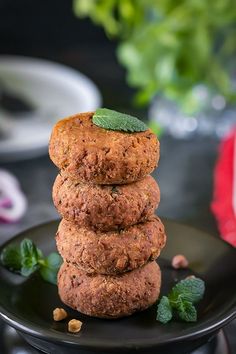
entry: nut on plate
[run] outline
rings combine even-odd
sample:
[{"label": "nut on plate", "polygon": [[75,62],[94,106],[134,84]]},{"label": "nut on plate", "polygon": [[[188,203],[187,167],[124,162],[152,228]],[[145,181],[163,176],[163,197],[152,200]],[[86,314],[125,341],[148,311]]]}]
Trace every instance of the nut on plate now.
[{"label": "nut on plate", "polygon": [[82,324],[82,322],[78,320],[74,319],[73,319],[69,321],[68,324],[68,331],[72,333],[77,333],[81,330]]},{"label": "nut on plate", "polygon": [[68,316],[66,311],[62,308],[55,308],[53,311],[53,317],[54,321],[61,321],[63,320]]},{"label": "nut on plate", "polygon": [[185,278],[187,279],[193,279],[197,277],[194,275],[190,275]]},{"label": "nut on plate", "polygon": [[189,262],[185,256],[180,254],[177,255],[172,258],[172,267],[176,269],[184,269],[188,267],[189,266]]}]

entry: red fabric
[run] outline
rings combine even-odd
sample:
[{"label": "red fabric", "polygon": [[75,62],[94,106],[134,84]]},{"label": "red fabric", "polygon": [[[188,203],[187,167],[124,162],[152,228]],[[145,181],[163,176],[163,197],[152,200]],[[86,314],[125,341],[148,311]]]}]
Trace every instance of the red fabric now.
[{"label": "red fabric", "polygon": [[223,140],[220,146],[218,161],[217,161],[214,174],[214,189],[213,200],[211,204],[211,208],[216,218],[218,225],[219,230],[223,239],[228,242],[234,246],[236,246],[236,219],[234,214],[233,205],[233,174],[234,165],[234,142],[235,138],[236,130]]}]

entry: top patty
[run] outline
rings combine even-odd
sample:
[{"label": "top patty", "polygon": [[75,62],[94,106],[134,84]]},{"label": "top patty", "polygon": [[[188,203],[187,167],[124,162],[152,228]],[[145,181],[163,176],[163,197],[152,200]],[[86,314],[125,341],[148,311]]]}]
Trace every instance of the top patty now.
[{"label": "top patty", "polygon": [[140,179],[152,172],[157,165],[159,158],[159,143],[155,135],[149,130],[143,132],[133,133],[128,133],[103,129],[93,124],[92,119],[94,112],[88,112],[86,113],[80,113],[60,121],[54,126],[51,137],[49,147],[49,151],[50,157],[57,167],[65,171],[65,173],[73,179],[79,182],[88,182],[98,184],[123,184],[132,182]]}]

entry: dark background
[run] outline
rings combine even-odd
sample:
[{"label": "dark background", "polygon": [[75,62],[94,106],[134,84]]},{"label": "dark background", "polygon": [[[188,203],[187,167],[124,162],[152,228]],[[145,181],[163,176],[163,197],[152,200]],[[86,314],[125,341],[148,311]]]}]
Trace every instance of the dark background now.
[{"label": "dark background", "polygon": [[28,0],[17,1],[13,0],[0,0],[0,54],[14,54],[39,57],[48,59],[63,63],[80,70],[94,80],[102,91],[105,101],[109,106],[113,105],[114,98],[120,106],[124,105],[123,99],[127,98],[127,94],[122,95],[116,88],[118,84],[123,84],[122,89],[123,94],[125,89],[130,92],[125,85],[125,74],[123,69],[118,65],[115,54],[116,42],[108,39],[101,28],[91,24],[90,20],[86,19],[81,20],[74,16],[72,9],[72,0],[52,0],[48,1],[44,0],[36,0],[32,1]]},{"label": "dark background", "polygon": [[[49,59],[73,67],[87,75],[96,83],[102,94],[104,106],[136,114],[143,119],[147,119],[147,109],[134,107],[132,101],[134,91],[125,84],[125,71],[118,63],[115,55],[116,43],[107,39],[102,29],[95,26],[88,20],[81,20],[75,17],[72,12],[72,0],[20,0],[0,0],[0,54],[15,54]],[[158,214],[170,218],[184,221],[214,234],[218,236],[216,225],[210,210],[210,203],[212,198],[214,165],[216,161],[219,141],[215,138],[194,137],[188,140],[177,140],[164,134],[161,139],[161,158],[158,170],[153,174],[158,181],[161,189],[162,198]],[[25,216],[17,225],[0,225],[0,243],[22,230],[37,224],[57,217],[51,198],[51,190],[57,171],[46,155],[35,159],[12,163],[7,163],[1,166],[14,173],[19,180],[29,202],[29,207]]]},{"label": "dark background", "polygon": [[[147,109],[135,107],[132,103],[134,91],[128,87],[125,81],[125,71],[118,63],[115,55],[116,47],[116,42],[108,39],[101,28],[94,25],[87,19],[82,20],[74,16],[72,9],[72,1],[68,0],[33,1],[29,0],[16,1],[12,0],[0,0],[0,54],[14,54],[39,57],[63,63],[81,71],[91,78],[96,83],[103,95],[103,105],[123,111],[133,112],[143,119],[147,119]],[[218,142],[215,138],[193,138],[189,140],[176,140],[164,135],[161,140],[161,147],[162,155],[159,170],[154,174],[158,177],[162,192],[162,203],[159,210],[161,214],[173,218],[188,220],[203,228],[216,230],[209,206],[212,196],[212,175],[217,152]],[[16,172],[23,167],[22,163],[7,166]],[[24,162],[25,171],[29,170],[28,166],[35,161]],[[46,165],[41,170],[45,169],[49,161],[45,159],[36,159],[39,161],[43,160]]]}]

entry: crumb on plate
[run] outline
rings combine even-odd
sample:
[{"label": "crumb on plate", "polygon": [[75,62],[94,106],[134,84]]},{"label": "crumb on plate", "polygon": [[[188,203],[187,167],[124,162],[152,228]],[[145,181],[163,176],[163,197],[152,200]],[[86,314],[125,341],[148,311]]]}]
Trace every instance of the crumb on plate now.
[{"label": "crumb on plate", "polygon": [[66,311],[62,308],[55,308],[53,311],[53,317],[54,321],[61,321],[63,320],[68,316]]},{"label": "crumb on plate", "polygon": [[187,279],[193,279],[197,277],[194,275],[190,275],[185,278]]},{"label": "crumb on plate", "polygon": [[78,320],[74,319],[73,319],[69,321],[68,324],[68,331],[72,333],[77,333],[81,330],[82,324],[82,322]]}]

